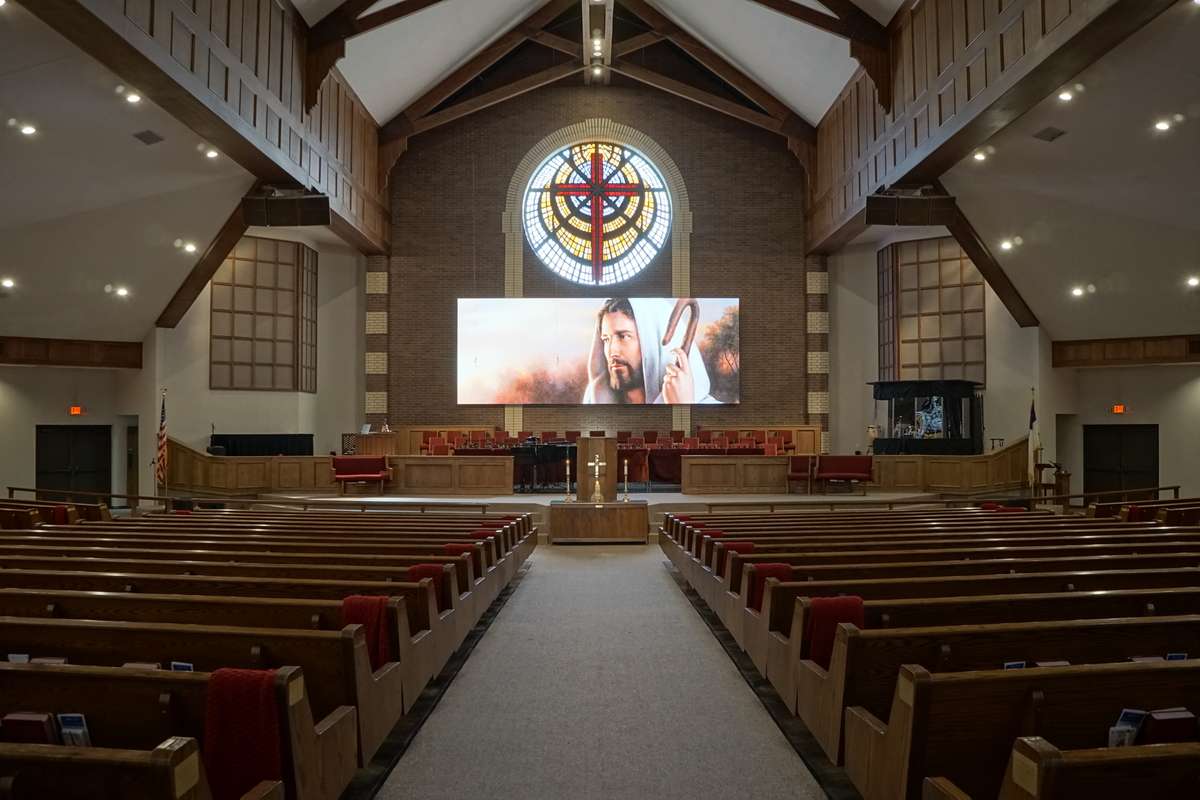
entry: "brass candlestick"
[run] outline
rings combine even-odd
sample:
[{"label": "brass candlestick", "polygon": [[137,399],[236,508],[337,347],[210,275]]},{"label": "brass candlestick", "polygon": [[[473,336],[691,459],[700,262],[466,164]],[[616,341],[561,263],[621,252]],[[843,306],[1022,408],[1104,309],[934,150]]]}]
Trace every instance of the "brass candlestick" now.
[{"label": "brass candlestick", "polygon": [[573,501],[571,489],[571,481],[570,460],[569,457],[566,461],[566,495],[565,502],[571,502]]},{"label": "brass candlestick", "polygon": [[624,461],[624,495],[623,502],[630,503],[629,488],[629,461],[627,457]]}]

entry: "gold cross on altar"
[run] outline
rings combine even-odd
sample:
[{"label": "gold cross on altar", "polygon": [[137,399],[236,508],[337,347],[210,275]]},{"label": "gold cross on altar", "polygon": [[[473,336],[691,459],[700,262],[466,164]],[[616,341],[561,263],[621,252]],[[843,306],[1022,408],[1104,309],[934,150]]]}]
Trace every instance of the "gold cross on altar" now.
[{"label": "gold cross on altar", "polygon": [[595,454],[591,463],[590,464],[593,470],[594,477],[599,480],[600,474],[600,467],[607,467],[607,463],[600,460],[599,454]]}]

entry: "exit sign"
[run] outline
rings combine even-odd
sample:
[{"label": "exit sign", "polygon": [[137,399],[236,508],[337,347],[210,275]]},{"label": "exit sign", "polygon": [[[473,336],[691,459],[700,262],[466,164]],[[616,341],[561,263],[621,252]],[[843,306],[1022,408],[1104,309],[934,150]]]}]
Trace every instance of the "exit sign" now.
[{"label": "exit sign", "polygon": [[83,416],[86,412],[84,407],[80,405],[71,405],[68,410],[69,416]]},{"label": "exit sign", "polygon": [[1123,404],[1113,404],[1110,408],[1111,413],[1117,415],[1122,415],[1126,413],[1126,406]]}]

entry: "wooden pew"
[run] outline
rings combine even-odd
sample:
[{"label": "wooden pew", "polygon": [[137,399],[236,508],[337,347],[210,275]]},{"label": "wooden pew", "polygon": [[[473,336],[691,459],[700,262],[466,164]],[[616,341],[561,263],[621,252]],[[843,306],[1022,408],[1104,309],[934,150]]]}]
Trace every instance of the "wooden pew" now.
[{"label": "wooden pew", "polygon": [[[1106,572],[1186,568],[1200,566],[1200,553],[1185,542],[1181,551],[1154,554],[1062,556],[1042,558],[1004,558],[969,560],[941,560],[877,563],[848,561],[841,564],[792,564],[792,582],[802,581],[827,584],[839,580],[935,579],[941,577],[959,578],[1003,574],[1065,573],[1075,568],[1085,575]],[[755,607],[751,601],[755,592],[753,571],[742,582],[731,618],[740,617],[740,625],[736,624],[729,630],[761,670],[766,668],[769,612]],[[783,558],[781,564],[800,560]],[[755,565],[749,564],[746,569],[753,570]]]},{"label": "wooden pew", "polygon": [[153,662],[167,668],[172,661],[190,662],[198,672],[212,672],[220,668],[270,669],[288,665],[302,668],[313,714],[320,719],[346,705],[357,708],[359,764],[367,764],[404,712],[401,662],[392,660],[375,671],[370,666],[364,627],[350,624],[337,631],[324,631],[142,622],[0,617],[0,646],[3,652],[66,658],[69,664],[118,667],[129,662]]},{"label": "wooden pew", "polygon": [[[406,582],[411,585],[418,582],[409,576],[409,567],[395,567],[346,564],[298,565],[255,562],[227,562],[207,560],[186,560],[139,558],[40,557],[2,555],[0,559],[0,585],[5,585],[8,575],[28,571],[114,572],[188,576],[260,578],[270,580],[288,580],[310,584],[322,581],[389,584]],[[444,562],[444,578],[439,589],[437,605],[442,622],[450,633],[450,644],[446,657],[464,640],[474,623],[470,592],[459,589],[453,563]],[[298,593],[273,596],[308,596]],[[391,591],[374,593],[391,595]]]},{"label": "wooden pew", "polygon": [[31,509],[20,508],[22,509],[0,509],[0,529],[27,529],[37,526],[42,522],[42,518],[38,511]]},{"label": "wooden pew", "polygon": [[[105,503],[89,504],[72,501],[50,501],[7,499],[0,499],[0,508],[18,509],[23,508],[47,510],[57,507],[66,507],[71,520],[112,521],[111,511]],[[51,514],[43,514],[44,518],[49,518]]]},{"label": "wooden pew", "polygon": [[[1200,796],[1200,743],[1142,745],[1116,748],[1059,749],[1045,739],[1035,736],[1018,738],[1013,746],[999,796],[1005,800],[1094,800],[1107,797],[1185,798]],[[923,800],[972,800],[948,778],[925,778]]]},{"label": "wooden pew", "polygon": [[901,667],[887,724],[859,706],[846,711],[846,772],[866,800],[919,800],[924,777],[941,776],[953,781],[969,797],[997,798],[1003,782],[1013,741],[1019,736],[1040,736],[1065,749],[1104,747],[1108,731],[1124,708],[1150,709],[1189,705],[1200,692],[1200,660],[1112,664],[948,673],[932,673],[916,664]]},{"label": "wooden pew", "polygon": [[1200,502],[1200,498],[1175,498],[1162,500],[1151,497],[1144,500],[1133,501],[1128,499],[1110,502],[1090,503],[1087,509],[1087,515],[1093,517],[1119,516],[1122,509],[1130,505],[1136,505],[1144,507],[1158,507],[1175,505],[1192,504]]},{"label": "wooden pew", "polygon": [[[96,591],[0,588],[0,616],[61,619],[127,621],[307,630],[340,631],[343,627],[341,602],[332,600],[256,597],[235,597],[171,594],[137,594]],[[401,664],[404,712],[408,711],[434,674],[435,664],[433,641],[427,620],[430,611],[437,612],[431,583],[424,603],[416,603],[416,616],[423,620],[418,630],[410,623],[409,604],[403,596],[388,597],[387,628],[394,658]]]},{"label": "wooden pew", "polygon": [[[439,672],[458,645],[452,607],[443,604],[453,601],[444,593],[438,598],[432,579],[426,578],[417,583],[335,580],[308,580],[235,576],[216,576],[52,570],[0,570],[0,587],[148,594],[223,595],[232,597],[303,598],[340,601],[350,595],[404,596],[414,643],[414,657],[418,664],[424,665],[425,680]],[[421,631],[429,631],[429,636],[417,636]]]},{"label": "wooden pew", "polygon": [[1159,524],[1176,525],[1196,524],[1200,522],[1200,503],[1188,505],[1174,506],[1159,510],[1157,514],[1156,519]]},{"label": "wooden pew", "polygon": [[[719,542],[714,560],[718,568],[701,574],[696,588],[723,620],[736,615],[746,565],[766,563],[799,563],[817,565],[823,563],[845,563],[847,559],[861,559],[861,563],[898,563],[904,561],[932,561],[949,559],[982,560],[1010,557],[1030,557],[1049,558],[1067,555],[1153,554],[1159,552],[1195,551],[1200,545],[1200,530],[1183,530],[1142,535],[1132,534],[1102,536],[1066,531],[1051,537],[1003,539],[983,536],[919,541],[849,543],[829,546],[817,543],[807,543],[790,551],[762,552],[757,546],[752,553],[737,553],[727,556],[723,553],[724,545]],[[729,624],[737,624],[736,618]]]},{"label": "wooden pew", "polygon": [[[188,737],[169,737],[152,749],[122,749],[94,747],[0,743],[0,796],[8,800],[40,800],[47,797],[56,800],[213,800],[197,741]],[[284,787],[281,781],[262,781],[239,800],[285,800]]]},{"label": "wooden pew", "polygon": [[[49,546],[11,545],[0,535],[0,567],[11,568],[59,568],[65,560],[83,564],[85,570],[111,563],[115,569],[155,567],[153,571],[217,574],[229,574],[212,570],[232,566],[243,568],[236,574],[258,574],[267,576],[284,573],[321,578],[342,577],[371,580],[406,580],[409,568],[426,564],[449,566],[454,570],[457,593],[456,605],[463,612],[459,621],[466,628],[461,632],[464,637],[499,592],[499,579],[494,574],[476,578],[469,555],[447,556],[366,555],[334,553],[281,553],[252,550],[227,551],[150,549],[130,547]],[[159,563],[168,565],[162,570],[154,565]]]},{"label": "wooden pew", "polygon": [[1171,652],[1200,654],[1200,615],[1160,617],[1046,621],[872,630],[862,630],[851,624],[839,625],[828,670],[805,656],[795,663],[796,711],[833,762],[840,763],[843,715],[846,707],[861,706],[885,723],[901,664],[918,664],[933,672],[999,669],[1007,662],[1067,661],[1074,665],[1127,661],[1130,656],[1163,656]]},{"label": "wooden pew", "polygon": [[[1109,570],[1048,573],[964,575],[784,583],[770,577],[765,581],[762,611],[747,608],[747,616],[763,617],[781,635],[768,638],[764,646],[753,640],[747,648],[769,647],[765,677],[770,680],[777,675],[789,676],[793,671],[787,667],[798,660],[791,654],[807,652],[804,637],[806,618],[795,619],[796,599],[809,597],[851,595],[862,597],[864,601],[910,599],[923,601],[927,599],[1014,594],[1077,592],[1104,590],[1177,588],[1196,586],[1200,577],[1200,569],[1192,567],[1174,569]],[[747,636],[765,635],[765,626],[748,628]]]},{"label": "wooden pew", "polygon": [[[85,714],[94,746],[148,751],[168,736],[184,736],[203,740],[209,674],[198,672],[178,672],[78,666],[19,665],[0,662],[0,714],[32,710]],[[283,781],[288,797],[297,800],[336,800],[351,780],[357,766],[357,726],[355,709],[344,705],[318,722],[314,720],[302,671],[292,666],[276,670],[276,693],[281,711],[280,731],[284,768]]]}]

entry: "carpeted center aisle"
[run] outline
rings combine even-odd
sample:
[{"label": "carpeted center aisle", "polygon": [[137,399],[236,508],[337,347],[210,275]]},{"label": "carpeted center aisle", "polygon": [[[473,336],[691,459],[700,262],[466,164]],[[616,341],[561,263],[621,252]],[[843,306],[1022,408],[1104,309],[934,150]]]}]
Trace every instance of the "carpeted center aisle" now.
[{"label": "carpeted center aisle", "polygon": [[531,567],[378,794],[383,800],[505,798],[562,798],[799,799],[824,797],[813,778],[663,566],[665,558],[658,547],[540,547],[536,550]]}]

